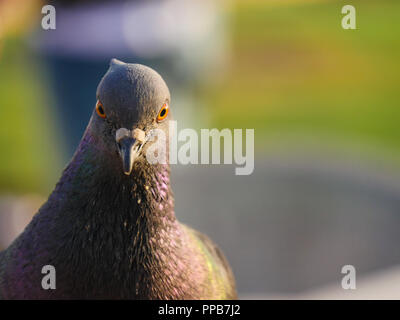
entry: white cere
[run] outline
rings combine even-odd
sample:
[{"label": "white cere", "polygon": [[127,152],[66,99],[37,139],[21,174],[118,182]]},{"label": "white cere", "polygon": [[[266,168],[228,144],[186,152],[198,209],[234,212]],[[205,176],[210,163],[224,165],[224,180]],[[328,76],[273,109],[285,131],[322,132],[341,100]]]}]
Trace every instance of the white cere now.
[{"label": "white cere", "polygon": [[116,131],[116,141],[118,142],[123,138],[130,135],[130,131],[128,129],[124,128],[121,128]]},{"label": "white cere", "polygon": [[137,140],[137,141],[141,143],[145,142],[146,137],[146,133],[142,130],[138,128],[135,128],[132,132],[132,137]]}]

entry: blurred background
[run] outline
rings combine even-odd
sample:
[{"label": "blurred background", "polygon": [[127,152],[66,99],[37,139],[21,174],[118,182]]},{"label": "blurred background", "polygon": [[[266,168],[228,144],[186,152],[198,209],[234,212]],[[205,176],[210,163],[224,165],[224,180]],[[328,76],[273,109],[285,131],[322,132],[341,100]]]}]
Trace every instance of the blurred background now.
[{"label": "blurred background", "polygon": [[[240,297],[245,299],[306,298],[317,299],[400,298],[400,126],[399,90],[400,78],[400,2],[395,0],[332,1],[322,0],[247,0],[75,1],[1,0],[0,8],[0,249],[5,248],[22,230],[50,193],[73,153],[88,122],[95,100],[96,88],[112,57],[153,66],[166,80],[172,93],[172,108],[180,128],[255,128],[255,172],[249,176],[235,176],[233,167],[226,165],[204,166],[173,166],[173,185],[176,198],[176,213],[179,219],[210,235],[223,249],[234,269]],[[341,268],[349,263],[357,269],[357,290],[343,290]],[[343,30],[341,9],[346,3],[356,7],[357,30]],[[42,6],[50,3],[56,7],[56,30],[41,29]]]}]

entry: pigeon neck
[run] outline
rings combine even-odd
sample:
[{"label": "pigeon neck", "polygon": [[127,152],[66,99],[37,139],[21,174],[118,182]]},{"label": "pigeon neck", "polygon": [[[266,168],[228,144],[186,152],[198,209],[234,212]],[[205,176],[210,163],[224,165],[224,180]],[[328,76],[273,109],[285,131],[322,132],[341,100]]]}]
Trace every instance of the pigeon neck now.
[{"label": "pigeon neck", "polygon": [[[84,298],[89,297],[108,298],[117,296],[122,297],[148,298],[152,297],[161,299],[172,296],[178,297],[181,284],[193,283],[196,288],[195,279],[200,276],[198,269],[188,272],[190,265],[200,266],[202,262],[186,229],[175,219],[172,194],[169,179],[169,165],[155,166],[145,163],[137,163],[131,176],[121,175],[120,171],[110,169],[110,160],[105,160],[90,134],[86,134],[71,162],[65,170],[53,193],[20,238],[14,244],[23,259],[13,261],[16,265],[12,272],[18,283],[35,283],[35,287],[29,289],[38,297],[47,296],[40,286],[41,268],[48,264],[56,266],[58,276],[56,294],[60,297]],[[41,238],[41,242],[35,242],[35,259],[31,259],[32,241]],[[15,288],[15,294],[29,290]],[[34,277],[30,275],[29,270],[38,270]],[[153,276],[164,273],[165,277]],[[136,286],[132,292],[132,284]],[[30,269],[24,267],[30,265]]]},{"label": "pigeon neck", "polygon": [[169,228],[176,224],[174,209],[174,201],[170,183],[170,169],[169,164],[161,164],[153,165],[142,159],[135,163],[131,175],[127,176],[122,172],[117,159],[108,155],[102,157],[102,151],[97,148],[93,136],[87,131],[71,163],[64,173],[65,178],[70,181],[70,191],[82,190],[82,195],[86,200],[91,199],[98,204],[92,208],[98,211],[96,207],[101,205],[103,210],[108,219],[116,219],[116,216],[128,218],[132,221],[154,225],[164,225]]}]

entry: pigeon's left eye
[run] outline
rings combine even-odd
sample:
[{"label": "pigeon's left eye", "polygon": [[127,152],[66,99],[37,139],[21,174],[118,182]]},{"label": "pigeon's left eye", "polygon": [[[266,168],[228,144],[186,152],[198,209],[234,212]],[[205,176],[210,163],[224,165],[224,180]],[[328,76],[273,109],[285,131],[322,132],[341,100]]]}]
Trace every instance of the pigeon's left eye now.
[{"label": "pigeon's left eye", "polygon": [[161,108],[157,117],[157,122],[161,122],[162,121],[167,117],[169,110],[168,104],[166,103],[165,103],[162,108]]},{"label": "pigeon's left eye", "polygon": [[96,111],[99,116],[104,119],[105,117],[106,119],[106,116],[102,103],[98,100],[96,104]]}]

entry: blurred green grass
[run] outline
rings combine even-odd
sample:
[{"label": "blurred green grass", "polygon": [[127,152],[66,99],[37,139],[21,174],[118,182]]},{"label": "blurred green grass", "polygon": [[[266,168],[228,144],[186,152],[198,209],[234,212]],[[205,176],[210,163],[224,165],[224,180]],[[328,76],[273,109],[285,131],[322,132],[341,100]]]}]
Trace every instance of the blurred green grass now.
[{"label": "blurred green grass", "polygon": [[357,30],[344,30],[341,26],[341,6],[350,3],[342,1],[275,2],[261,1],[239,1],[232,12],[233,32],[232,65],[222,83],[215,87],[206,89],[207,104],[215,127],[255,128],[258,146],[263,145],[272,136],[301,133],[323,141],[327,135],[383,146],[400,151],[400,132],[399,128],[400,110],[399,106],[400,36],[400,2],[395,0],[373,1],[363,0],[350,2],[355,6],[357,14]]},{"label": "blurred green grass", "polygon": [[60,150],[58,135],[54,121],[54,109],[51,109],[52,100],[45,85],[44,75],[38,60],[31,55],[20,38],[7,38],[4,43],[0,61],[0,146],[1,150],[0,165],[0,192],[7,193],[14,193],[37,192],[45,194],[53,187],[60,170]]}]

